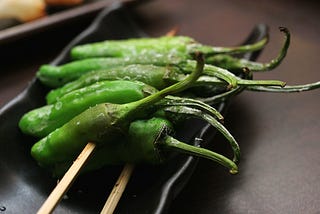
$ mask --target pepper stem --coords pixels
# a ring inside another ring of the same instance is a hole
[[[285,57],[290,44],[290,33],[288,29],[284,27],[279,27],[279,30],[285,34],[285,41],[281,50],[279,54],[276,58],[272,60],[268,63],[262,63],[260,64],[260,68],[258,67],[254,68],[252,65],[252,67],[248,67],[253,71],[264,71],[271,70],[278,66],[282,61]]]
[[[157,105],[160,105],[165,107],[172,106],[176,106],[180,107],[181,106],[186,107],[190,107],[201,110],[202,111],[208,112],[210,115],[214,115],[218,120],[223,121],[224,119],[223,115],[217,110],[213,107],[207,104],[195,99],[185,98],[177,97],[173,96],[169,95],[171,96],[167,96],[162,102],[157,103]]]
[[[176,151],[180,153],[188,154],[194,156],[205,158],[216,162],[228,168],[229,168],[229,173],[234,174],[238,173],[238,168],[236,164],[231,160],[220,154],[214,152],[207,149],[190,145],[182,142],[172,137],[167,135],[162,141],[158,142],[157,142],[156,146],[160,149],[174,151]]]
[[[151,104],[155,103],[159,101],[163,98],[168,95],[177,93],[182,91],[188,88],[193,85],[194,82],[199,78],[202,73],[204,65],[204,61],[202,53],[197,53],[196,58],[197,63],[195,67],[195,68],[191,74],[183,80],[160,91],[156,93],[150,95],[140,100],[126,104],[123,105],[125,105],[127,109],[131,109],[133,110],[127,113],[131,114],[135,114],[143,109]]]
[[[233,160],[234,162],[238,162],[240,158],[240,148],[236,140],[235,139],[227,129],[210,114],[209,114],[197,109],[191,108],[184,106],[175,106],[171,107],[168,107],[164,108],[165,112],[171,112],[177,114],[181,114],[189,116],[203,119],[215,128],[227,139],[231,146],[234,154]]]
[[[215,95],[211,97],[204,97],[206,98],[198,97],[193,98],[196,99],[210,105],[212,105],[223,102],[240,93],[246,88],[242,86],[239,86],[229,91],[227,91],[223,93]]]
[[[215,77],[225,81],[229,84],[229,88],[235,88],[237,85],[237,78],[234,74],[227,70],[213,65],[209,65],[207,63],[204,67],[203,72],[203,74],[207,74],[206,75]],[[188,60],[187,62],[183,64],[182,70],[185,72],[190,72],[188,71],[193,70],[189,68],[194,68],[195,64],[195,61],[192,60]]]
[[[267,44],[268,40],[268,36],[267,36],[255,43],[246,45],[231,47],[215,47],[203,45],[195,47],[196,50],[202,52],[206,57],[209,56],[217,54],[227,54],[225,53],[232,54],[238,54],[243,53],[256,51],[261,49]]]
[[[240,79],[239,77],[238,84],[238,85],[249,86],[253,86],[251,85],[258,86],[277,86],[284,87],[286,84],[287,83],[279,80],[252,80]]]
[[[273,69],[279,65],[285,57],[287,53],[290,43],[290,33],[288,29],[280,26],[279,30],[285,34],[285,40],[283,45],[277,57],[269,62],[265,63],[255,62],[244,59],[239,59],[230,55],[224,54],[219,54],[208,57],[206,57],[206,62],[210,64],[218,65],[225,68],[230,70],[234,70],[238,69],[239,70],[245,67],[249,68],[252,71],[268,71]]]
[[[289,85],[283,88],[276,87],[272,86],[250,86],[246,87],[246,90],[256,91],[263,92],[272,92],[285,93],[300,92],[307,91],[315,89],[320,88],[320,81],[312,83],[309,84],[299,85],[297,85],[289,86]]]

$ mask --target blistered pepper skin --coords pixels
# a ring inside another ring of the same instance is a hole
[[[110,118],[103,104],[101,104],[88,109],[61,127],[52,132],[47,136],[43,138],[34,145],[31,150],[31,154],[41,166],[48,167],[56,163],[60,163],[69,160],[73,160],[81,151],[88,142],[93,142],[97,143],[108,139],[112,141],[117,133],[119,138],[122,134],[111,126]]]
[[[182,36],[177,36],[173,37],[169,36],[164,36],[157,38],[144,38],[121,40],[122,41],[115,40],[111,40],[84,45],[74,47],[71,51],[71,55],[73,59],[80,59],[92,57],[122,57],[139,56],[147,58],[155,58],[162,54],[170,55],[171,54],[183,56],[184,58],[188,57],[188,45],[196,44],[194,40],[188,37]]]
[[[129,127],[132,122],[142,118],[146,118],[158,110],[155,104],[168,95],[180,92],[188,88],[198,79],[202,72],[204,64],[203,58],[199,54],[199,61],[194,72],[182,81],[150,95],[142,99],[128,103],[122,104],[103,103],[89,108],[81,113],[59,128],[56,129],[36,143],[32,148],[31,151],[32,156],[43,166],[49,166],[58,162],[63,162],[67,156],[72,161],[80,152],[88,142],[93,142],[98,145],[113,142],[120,137],[125,136],[128,132]]]
[[[146,65],[134,64],[134,65],[112,68],[108,69],[96,70],[91,71],[85,74],[76,80],[70,82],[59,88],[51,90],[46,97],[47,103],[50,104],[56,102],[59,98],[65,94],[77,89],[87,86],[100,81],[111,80],[122,80],[139,81],[156,88],[156,89],[160,90],[172,84],[185,78],[185,75],[180,72],[179,73],[179,69],[172,67],[157,66],[151,65]]]
[[[254,44],[234,47],[215,47],[201,44],[190,37],[184,36],[164,36],[156,38],[137,38],[122,40],[111,40],[76,46],[71,51],[71,55],[73,59],[80,59],[96,57],[125,57],[140,56],[147,59],[155,59],[164,55],[177,57],[183,60],[192,59],[194,54],[198,52],[203,53],[205,57],[217,54],[226,53],[240,53],[258,50],[262,49],[266,45],[268,38],[266,37]]]
[[[157,117],[146,120],[137,120],[132,122],[129,127],[127,134],[122,136],[119,138],[115,138],[113,142],[108,141],[103,144],[103,146],[96,148],[94,153],[86,164],[82,172],[86,172],[96,170],[108,165],[116,165],[128,163],[133,163],[138,164],[142,163],[147,164],[161,164],[168,156],[166,158],[161,155],[155,145],[156,142],[164,128],[168,130],[168,131],[173,129],[171,123],[165,119]],[[63,175],[70,166],[73,160],[66,156],[63,157],[66,158],[52,165],[52,169],[55,176]],[[42,151],[38,149],[33,149],[34,156]]]
[[[260,41],[254,44],[227,48],[223,47],[216,47],[204,45],[197,42],[192,38],[184,36],[163,36],[165,37],[153,38],[145,38],[121,40],[110,40],[102,42],[81,45],[74,47],[71,51],[71,56],[77,60],[62,66],[57,66],[45,65],[41,67],[37,73],[37,76],[41,82],[50,87],[59,87],[66,83],[78,78],[87,71],[106,69],[133,64],[148,64],[162,66],[173,65],[182,65],[188,60],[194,59],[195,55],[200,52],[205,55],[205,58],[209,58],[213,55],[227,53],[232,53],[230,54],[249,52],[262,49],[267,42],[267,38],[264,38]],[[210,64],[210,60],[206,62]]]
[[[19,123],[20,130],[26,134],[38,137],[44,137],[70,120],[88,108],[100,103],[109,102],[119,104],[127,103],[141,99],[157,91],[157,90],[143,83],[121,80],[109,81],[98,82],[92,85],[71,92],[61,97],[56,103],[35,109],[25,114],[21,119]]]

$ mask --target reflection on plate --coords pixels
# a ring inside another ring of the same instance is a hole
[[[56,184],[56,180],[52,179],[49,173],[40,168],[30,156],[30,148],[35,139],[23,135],[19,130],[17,125],[20,118],[25,112],[44,104],[44,97],[47,89],[34,79],[27,89],[0,110],[0,137],[1,141],[0,160],[0,207],[11,213],[35,213],[46,199]],[[126,190],[117,208],[117,213],[165,213],[172,201],[188,181],[197,163],[197,158],[182,156],[177,156],[175,160],[160,166],[137,166]],[[56,213],[98,213],[102,208],[121,170],[121,167],[105,167],[104,169],[87,174],[79,176],[65,198],[56,209]],[[104,10],[95,20],[90,27],[72,41],[51,64],[59,64],[69,61],[68,53],[74,45],[110,39],[120,39],[146,36],[132,21],[129,11],[122,5],[118,3]],[[201,143],[205,143],[213,139],[214,133],[210,126],[198,121],[192,121],[192,126],[187,123],[176,132],[180,139],[195,145],[200,142],[193,140],[197,137],[204,139]],[[261,39],[266,33],[265,25],[260,25],[254,30],[245,43],[251,43]],[[255,53],[240,57],[254,59],[260,53]],[[226,107],[224,103],[216,107],[221,111]]]

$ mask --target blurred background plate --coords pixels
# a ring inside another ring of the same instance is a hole
[[[85,0],[84,3],[76,6],[53,8],[48,8],[48,15],[33,21],[28,22],[24,23],[19,23],[17,20],[11,19],[0,20],[0,45],[5,43],[14,41],[21,38],[29,36],[38,32],[44,31],[64,24],[73,22],[76,20],[85,18],[89,16],[93,16],[99,11],[106,7],[107,7],[116,2],[130,4],[136,3],[140,3],[145,0]]]

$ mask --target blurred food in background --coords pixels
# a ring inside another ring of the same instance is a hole
[[[0,3],[0,19],[16,19],[21,22],[26,22],[42,17],[46,15],[46,5],[44,1],[42,0],[1,0]]]
[[[84,0],[45,0],[45,3],[50,6],[71,6],[80,4],[84,2]]]
[[[0,0],[0,20],[14,19],[21,23],[23,23],[31,21],[48,15],[48,8],[53,7],[68,7],[81,4],[85,1],[83,0]]]

